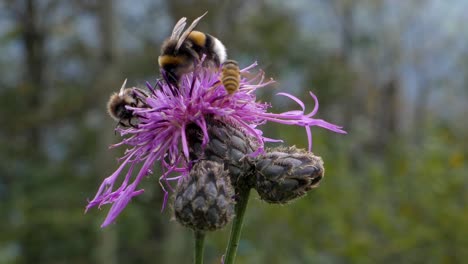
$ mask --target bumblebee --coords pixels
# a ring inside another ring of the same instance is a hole
[[[231,60],[226,60],[222,65],[221,81],[224,87],[228,94],[232,94],[238,90],[239,89],[240,79],[241,76],[239,67],[237,61]]]
[[[129,88],[125,88],[127,80],[126,78],[119,92],[112,94],[107,104],[107,109],[109,114],[114,120],[118,121],[118,124],[125,127],[136,127],[132,122],[133,118],[135,117],[132,110],[127,109],[126,106],[137,107],[146,107],[145,99],[149,95],[143,90],[135,87]]]
[[[197,24],[206,14],[206,13],[193,21],[191,25],[182,33],[186,24],[186,18],[184,17],[179,20],[174,27],[171,36],[163,44],[161,48],[161,54],[158,59],[160,69],[163,69],[166,75],[165,78],[168,83],[177,87],[182,75],[193,71],[196,64],[200,62],[204,54],[205,56],[202,66],[217,68],[225,61],[227,56],[225,46],[218,39],[211,35],[198,31],[193,31]]]

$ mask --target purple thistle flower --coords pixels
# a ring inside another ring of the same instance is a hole
[[[164,82],[158,81],[155,86],[147,83],[150,93],[146,100],[147,107],[141,108],[128,107],[139,120],[138,126],[134,127],[117,129],[124,138],[120,143],[110,146],[115,147],[124,145],[128,147],[123,157],[119,159],[122,163],[116,171],[103,181],[96,195],[87,205],[86,211],[95,206],[100,207],[111,202],[112,206],[102,226],[104,227],[112,223],[133,197],[143,193],[144,189],[136,189],[142,178],[152,173],[151,169],[156,161],[160,162],[163,171],[159,181],[164,193],[163,209],[167,201],[168,193],[167,189],[172,190],[170,182],[179,180],[183,177],[188,176],[191,165],[189,158],[189,148],[186,133],[186,129],[189,124],[196,124],[203,131],[203,145],[207,144],[209,139],[205,117],[209,116],[237,126],[244,130],[246,134],[256,139],[259,147],[253,155],[263,154],[264,142],[283,142],[264,137],[262,131],[256,127],[269,121],[289,125],[296,125],[305,127],[308,140],[309,152],[312,146],[311,126],[317,126],[339,133],[346,133],[341,127],[313,117],[318,111],[318,101],[315,95],[310,92],[315,104],[314,109],[308,114],[304,113],[305,109],[304,102],[286,92],[277,95],[285,96],[297,102],[302,109],[277,114],[266,112],[271,104],[256,102],[255,91],[272,83],[272,80],[264,82],[264,73],[260,73],[252,79],[242,78],[239,90],[231,95],[226,92],[220,81],[220,72],[198,66],[195,71],[182,77],[178,90]],[[120,186],[114,190],[114,185],[121,172],[128,167],[124,180]],[[134,165],[144,163],[136,176],[132,178]],[[254,63],[240,72],[246,72],[258,65]],[[172,172],[179,173],[177,177],[168,177]]]

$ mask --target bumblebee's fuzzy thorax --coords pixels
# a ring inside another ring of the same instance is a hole
[[[195,65],[200,59],[198,53],[194,50],[190,48],[191,44],[187,42],[183,43],[179,49],[176,49],[177,42],[169,39],[164,44],[161,49],[161,54],[158,59],[160,69],[165,71],[167,75],[167,80],[174,86],[178,86],[178,84],[182,75],[193,71]]]
[[[209,35],[199,31],[193,31],[189,34],[188,39],[193,42],[193,44],[197,46],[202,47],[206,46],[207,39],[209,36]]]
[[[161,48],[161,56],[174,56],[176,57],[181,56],[194,57],[198,57],[198,55],[192,48],[193,44],[191,42],[185,41],[178,49],[176,48],[177,42],[177,41],[169,39],[163,43],[163,44]]]

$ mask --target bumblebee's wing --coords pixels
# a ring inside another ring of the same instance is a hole
[[[123,83],[120,90],[119,95],[120,96],[122,96],[124,93],[125,87],[127,80],[127,78],[126,78]]]
[[[177,50],[179,49],[185,40],[192,31],[196,26],[198,23],[208,12],[205,12],[203,15],[194,20],[190,26],[186,29],[182,35],[178,40],[177,44],[175,48]]]
[[[171,35],[170,39],[179,39],[179,37],[185,27],[186,23],[186,17],[182,17],[176,24],[174,27],[173,31]]]

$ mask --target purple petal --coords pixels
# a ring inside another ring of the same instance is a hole
[[[264,103],[258,102],[255,94],[256,90],[264,87],[274,82],[273,80],[264,81],[265,75],[261,70],[257,75],[249,79],[242,75],[239,91],[229,96],[220,82],[220,72],[198,66],[194,71],[182,77],[180,87],[176,89],[165,82],[158,80],[153,87],[148,81],[146,85],[150,92],[148,98],[139,93],[134,93],[145,101],[147,106],[141,108],[137,107],[126,107],[139,117],[139,125],[135,128],[116,128],[123,138],[121,142],[110,146],[114,147],[126,145],[127,149],[123,157],[119,159],[120,165],[116,171],[102,182],[95,196],[86,207],[86,211],[92,207],[111,203],[112,205],[102,227],[106,226],[113,222],[135,195],[141,194],[144,190],[137,190],[137,186],[144,177],[150,174],[154,164],[157,160],[164,172],[160,177],[159,181],[164,194],[163,209],[167,201],[168,191],[172,191],[171,182],[178,182],[184,177],[188,177],[190,168],[192,164],[189,160],[189,147],[186,132],[186,127],[191,124],[199,126],[203,135],[202,148],[210,141],[205,116],[211,116],[239,127],[257,143],[257,150],[250,156],[255,156],[264,152],[264,142],[282,142],[282,140],[265,137],[258,127],[268,122],[272,122],[288,125],[303,126],[306,130],[309,152],[312,148],[312,132],[311,127],[316,126],[330,130],[337,133],[346,133],[342,128],[320,119],[312,118],[318,113],[319,105],[316,95],[310,92],[315,104],[311,113],[305,114],[305,104],[299,99],[291,94],[282,92],[277,95],[285,96],[295,101],[302,110],[293,110],[280,113],[271,113],[266,110],[272,106],[268,102]],[[123,170],[128,164],[129,168],[120,186],[114,191],[114,185]],[[136,177],[131,183],[134,167],[142,162],[143,164]],[[256,66],[256,62],[240,71],[243,73],[247,72]],[[181,175],[169,178],[168,175],[174,171]],[[166,74],[163,70],[162,74],[163,80],[167,78]]]

